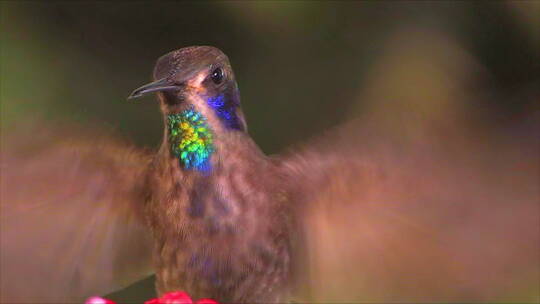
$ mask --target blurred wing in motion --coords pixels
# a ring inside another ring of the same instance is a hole
[[[144,176],[150,157],[118,142],[88,136],[81,140],[70,140],[60,136],[61,132],[45,140],[44,129],[34,132],[34,137],[24,136],[3,140],[1,167],[1,303],[77,303],[92,295],[105,294],[151,274],[151,239],[141,220]],[[31,143],[22,143],[21,138],[35,138]]]
[[[327,133],[284,158],[284,170],[293,177],[296,198],[301,231],[297,276],[300,301],[336,302],[469,302],[473,301],[506,302],[538,302],[540,298],[540,152],[539,139],[538,93],[516,89],[514,96],[530,106],[520,114],[505,112],[496,106],[512,100],[485,87],[489,76],[475,58],[455,41],[444,34],[415,28],[396,31],[390,38],[380,58],[375,61],[358,91],[356,113],[361,114],[360,120]]]
[[[412,302],[499,301],[537,301],[540,272],[540,207],[538,143],[536,128],[529,125],[508,135],[488,136],[479,129],[455,128],[440,133],[431,128],[421,128],[425,133],[408,133],[402,130],[384,131],[381,127],[356,122],[327,134],[284,158],[284,169],[297,183],[293,185],[294,201],[302,202],[297,209],[301,231],[296,273],[298,289],[297,300],[304,302],[366,302],[387,303],[393,301]]]

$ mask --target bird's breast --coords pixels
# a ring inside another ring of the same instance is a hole
[[[185,290],[195,297],[210,297],[223,302],[278,301],[284,292],[289,270],[289,254],[288,225],[284,224],[282,205],[276,203],[275,192],[260,186],[261,180],[250,179],[232,174],[220,174],[191,180],[171,189],[176,192],[160,197],[163,201],[156,204],[162,206],[170,206],[155,214],[170,224],[155,226],[162,230],[156,233],[156,262],[157,288],[160,293],[176,290]]]

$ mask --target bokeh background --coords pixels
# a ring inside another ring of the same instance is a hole
[[[399,103],[426,93],[422,90],[466,92],[473,98],[466,101],[467,107],[485,110],[485,119],[494,119],[501,123],[519,120],[530,111],[538,98],[539,72],[539,3],[523,1],[480,3],[463,3],[450,1],[328,2],[193,2],[171,3],[127,2],[35,2],[1,1],[1,79],[2,123],[5,130],[29,113],[38,112],[49,118],[111,126],[141,145],[156,146],[161,139],[161,118],[155,103],[148,100],[136,104],[126,102],[126,96],[135,88],[149,80],[155,59],[168,51],[191,45],[213,45],[222,49],[231,59],[239,82],[250,133],[266,152],[271,153],[331,126],[355,114],[359,114],[374,101],[366,96],[394,94]],[[445,103],[434,95],[430,106],[436,108]]]
[[[140,146],[155,147],[161,142],[162,125],[156,102],[151,98],[129,103],[125,99],[133,89],[149,81],[154,62],[162,54],[188,45],[214,45],[229,55],[238,80],[250,134],[266,153],[276,153],[293,144],[317,135],[330,127],[351,119],[374,119],[384,126],[414,129],[429,120],[444,129],[446,124],[468,124],[481,127],[486,134],[515,132],[537,122],[540,98],[540,1],[457,2],[445,1],[271,2],[141,2],[104,1],[45,2],[1,1],[0,84],[2,138],[17,128],[32,123],[33,119],[74,123],[97,129],[111,129]],[[111,296],[115,299],[149,298],[153,293],[152,278]]]

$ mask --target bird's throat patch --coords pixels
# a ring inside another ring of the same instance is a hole
[[[236,110],[238,103],[232,100],[227,98],[223,94],[217,96],[208,98],[207,102],[213,109],[218,117],[227,129],[243,130],[242,126],[237,115]]]
[[[215,149],[213,143],[213,134],[204,116],[193,109],[188,109],[176,114],[171,114],[167,116],[167,123],[169,134],[170,152],[178,159],[181,166],[185,169],[194,169],[200,171],[208,171],[211,169],[210,158]]]

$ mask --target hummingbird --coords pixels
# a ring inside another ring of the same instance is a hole
[[[240,105],[240,95],[233,71],[226,55],[214,47],[201,46],[185,48],[166,54],[157,61],[153,75],[154,81],[135,90],[129,98],[137,98],[151,92],[158,92],[165,131],[162,144],[149,166],[146,178],[145,213],[154,238],[156,286],[159,293],[177,290],[187,290],[196,295],[202,295],[228,302],[283,302],[289,274],[290,246],[289,234],[291,229],[290,203],[278,164],[263,154],[248,134],[245,120]]]
[[[255,303],[282,303],[291,299],[329,301],[462,301],[501,299],[496,292],[514,290],[511,282],[534,282],[536,268],[530,268],[539,236],[534,228],[537,193],[538,159],[518,145],[501,146],[487,139],[479,145],[476,135],[460,128],[420,139],[378,125],[378,121],[355,121],[336,127],[279,155],[265,156],[249,134],[240,99],[239,89],[228,56],[212,46],[192,46],[173,51],[157,59],[151,82],[131,92],[130,101],[156,92],[163,120],[163,138],[158,150],[142,149],[111,136],[62,125],[49,129],[42,128],[11,140],[11,147],[2,152],[1,215],[1,303],[74,303],[94,295],[104,295],[154,273],[157,294],[181,290],[197,298],[212,298],[220,302]],[[508,272],[510,266],[523,271]]]

